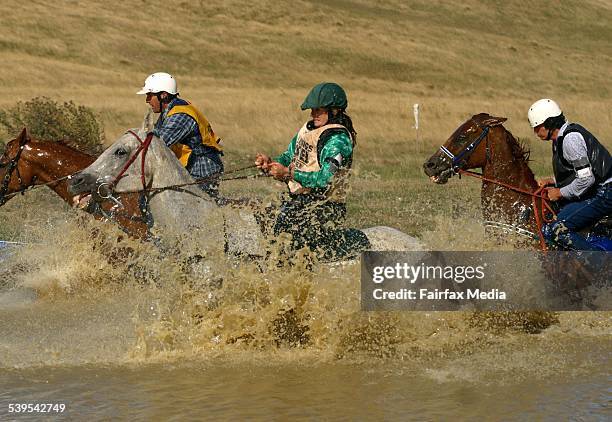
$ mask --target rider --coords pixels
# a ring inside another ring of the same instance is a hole
[[[220,144],[220,139],[214,132],[209,122],[200,111],[187,101],[179,97],[176,81],[172,75],[162,72],[156,72],[147,77],[143,87],[137,94],[146,94],[146,101],[155,113],[161,113],[153,131],[154,135],[162,139],[165,144],[172,150],[181,163],[195,179],[208,179],[198,186],[214,198],[218,198],[218,177],[223,173],[224,167],[221,159],[222,151]]]
[[[286,151],[273,159],[263,154],[257,154],[255,164],[264,171],[269,173],[276,179],[287,183],[289,192],[283,201],[274,225],[274,234],[287,233],[292,234],[292,247],[296,250],[308,245],[311,250],[320,252],[325,259],[339,258],[369,247],[369,242],[364,233],[358,230],[341,228],[346,216],[346,206],[345,201],[356,136],[351,119],[346,113],[348,103],[346,94],[342,87],[335,83],[325,82],[314,86],[301,106],[302,110],[311,109],[311,120],[305,123],[293,138]]]
[[[567,122],[557,103],[550,99],[542,99],[535,102],[528,111],[528,119],[536,135],[542,140],[552,140],[552,145],[554,178],[546,178],[539,181],[539,186],[556,185],[545,190],[550,201],[559,201],[561,208],[556,220],[542,229],[545,237],[567,249],[584,250],[595,250],[578,231],[590,226],[612,212],[612,159],[609,152],[596,138],[593,134],[579,124]]]

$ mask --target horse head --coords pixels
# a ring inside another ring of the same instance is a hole
[[[496,129],[502,125],[507,119],[503,117],[495,117],[485,113],[481,113],[473,116],[456,129],[440,149],[429,158],[423,165],[424,171],[435,183],[442,184],[446,183],[451,176],[461,169],[483,168],[487,162],[488,150],[488,139]]]
[[[142,161],[138,159],[140,155],[148,153],[148,149],[143,151],[143,138],[146,138],[146,133],[141,130],[133,129],[127,131],[122,135],[91,164],[72,177],[68,184],[69,193],[83,196],[94,193],[94,199],[101,199],[99,194],[105,186],[117,191],[137,190],[141,187],[140,183],[144,176],[142,172],[143,168]]]
[[[18,136],[18,137],[8,142],[0,159],[0,205],[2,205],[8,200],[5,195],[22,190],[32,185],[36,182],[36,177],[33,172],[31,167],[26,163],[26,157],[31,139],[25,127]]]
[[[424,171],[435,183],[444,184],[453,174],[465,174],[482,179],[481,198],[484,219],[489,222],[508,224],[512,227],[529,228],[533,233],[537,232],[536,223],[534,216],[536,212],[542,215],[543,205],[535,203],[533,193],[537,188],[535,177],[528,165],[529,151],[508,131],[502,126],[507,118],[490,116],[484,112],[473,116],[456,129],[442,147],[423,164]],[[467,169],[482,168],[482,174],[467,172]]]
[[[137,218],[158,233],[162,233],[165,240],[171,243],[178,241],[183,234],[195,228],[207,231],[216,230],[223,225],[209,227],[200,224],[198,218],[182,218],[195,209],[199,209],[203,214],[216,208],[216,203],[205,196],[201,189],[194,185],[194,180],[163,141],[151,132],[147,132],[145,124],[139,129],[128,130],[121,136],[90,165],[72,177],[68,183],[68,189],[73,197],[73,203],[83,206],[90,204],[90,200],[100,203],[109,202],[115,203],[118,209],[122,208],[121,198],[128,196],[138,200]]]
[[[191,180],[187,171],[182,167],[169,148],[166,147],[163,141],[148,131],[149,127],[146,118],[142,128],[129,130],[121,136],[89,166],[71,178],[68,187],[70,193],[82,200],[92,195],[93,199],[99,201],[105,198],[109,198],[112,193],[137,192],[152,188],[158,188]]]

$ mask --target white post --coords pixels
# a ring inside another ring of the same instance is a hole
[[[420,151],[419,138],[419,105],[420,104],[417,103],[413,104],[413,111],[415,124],[414,125],[415,130],[416,134],[416,139],[417,147]]]

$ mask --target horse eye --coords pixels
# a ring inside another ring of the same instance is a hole
[[[115,153],[116,156],[122,156],[127,155],[127,151],[123,148],[120,148],[116,150]]]

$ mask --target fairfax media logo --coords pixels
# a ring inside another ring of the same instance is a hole
[[[433,311],[456,310],[517,311],[611,310],[611,300],[600,300],[609,293],[612,270],[612,263],[607,253],[571,254],[564,252],[549,252],[545,254],[538,254],[531,251],[478,251],[468,252],[415,251],[411,252],[363,252],[361,263],[361,302],[363,310],[410,310]],[[576,262],[584,269],[585,265],[591,263],[590,272],[549,273],[549,268],[558,268],[558,262]],[[607,280],[602,283],[596,285],[592,280]],[[583,286],[588,286],[590,290],[586,291]]]
[[[368,288],[364,299],[380,303],[401,301],[426,303],[433,302],[436,308],[446,306],[441,302],[476,301],[504,301],[507,297],[506,291],[496,288],[486,289],[481,285],[486,276],[488,263],[471,260],[459,262],[450,262],[444,259],[432,259],[432,255],[426,255],[418,259],[405,259],[389,260],[387,256],[382,256],[380,260],[368,260],[368,275],[363,277],[362,282],[368,283],[373,288]]]
[[[373,299],[378,300],[507,300],[506,292],[498,289],[485,290],[475,289],[468,289],[464,291],[456,291],[448,289],[441,290],[439,289],[421,289],[415,290],[406,288],[395,291],[387,291],[381,288],[373,290],[372,295]]]
[[[455,310],[465,305],[473,306],[474,303],[503,303],[508,297],[508,292],[499,286],[487,285],[486,281],[492,272],[488,260],[482,255],[475,252],[390,252],[386,253],[368,252],[362,256],[362,310],[395,310],[399,309],[414,310]]]

